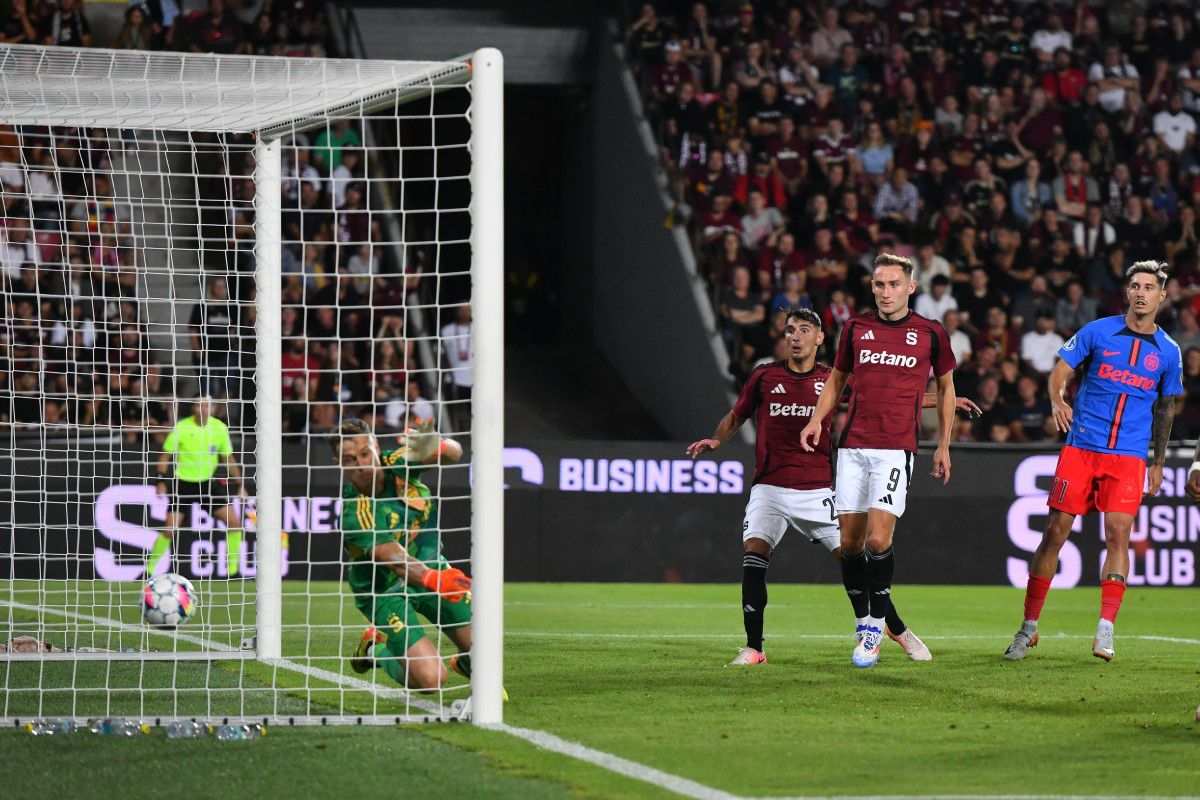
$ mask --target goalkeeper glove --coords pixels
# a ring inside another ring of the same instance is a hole
[[[432,419],[419,420],[414,428],[402,437],[404,444],[408,451],[408,460],[420,463],[425,463],[438,453],[441,443],[440,436],[434,428],[434,423]]]
[[[450,568],[443,570],[428,569],[421,577],[421,584],[427,589],[442,596],[451,603],[460,602],[469,592],[472,584],[470,578],[457,568]]]

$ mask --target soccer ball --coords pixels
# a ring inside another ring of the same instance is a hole
[[[192,618],[198,609],[199,601],[192,583],[186,578],[177,574],[169,573],[150,578],[143,589],[142,614],[146,623],[155,628],[166,630],[170,630],[182,625]]]

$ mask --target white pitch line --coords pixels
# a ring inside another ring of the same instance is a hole
[[[973,794],[851,795],[822,796],[809,795],[769,798],[757,798],[740,796],[679,776],[565,739],[544,731],[501,724],[480,726],[505,733],[528,742],[539,748],[591,764],[635,780],[654,785],[693,800],[996,800],[1200,800],[1197,796],[1107,795],[1027,794]]]
[[[505,733],[524,740],[541,749],[567,756],[633,779],[656,786],[695,800],[745,800],[736,795],[605,752],[588,747],[579,743],[566,740],[544,731],[514,727],[504,723],[483,727]]]
[[[285,669],[340,685],[366,691],[384,699],[403,699],[409,704],[429,713],[441,716],[449,715],[446,709],[437,703],[413,696],[405,689],[398,687],[383,687],[369,681],[280,658],[282,659],[259,659],[260,663]],[[176,631],[155,630],[109,618],[85,614],[73,611],[32,605],[0,599],[0,605],[36,613],[45,613],[85,621],[112,628],[140,634],[145,632],[191,643],[208,649],[220,651],[234,651],[232,647],[209,639]],[[278,691],[288,691],[284,687]]]

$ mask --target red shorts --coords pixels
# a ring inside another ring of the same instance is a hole
[[[1146,464],[1144,459],[1128,455],[1104,453],[1065,446],[1061,452],[1048,502],[1050,508],[1074,515],[1084,515],[1093,511],[1125,513],[1135,515],[1140,507],[1145,483]]]

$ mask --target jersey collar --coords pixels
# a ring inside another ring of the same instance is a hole
[[[911,306],[905,316],[898,320],[890,321],[883,318],[879,313],[877,309],[875,310],[877,320],[883,324],[890,326],[896,326],[907,323],[914,313]]]

